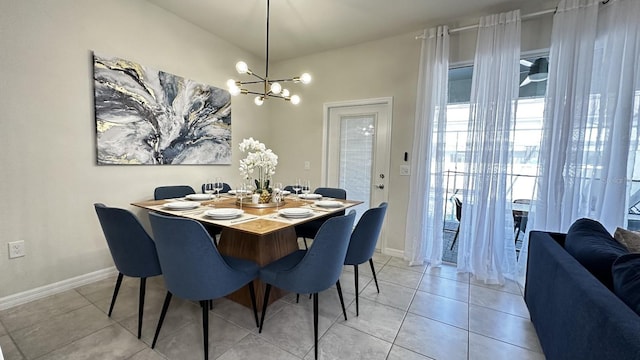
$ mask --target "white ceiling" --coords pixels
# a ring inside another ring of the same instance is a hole
[[[275,61],[293,58],[390,36],[419,31],[426,27],[441,24],[451,25],[457,19],[472,19],[479,15],[514,9],[527,2],[522,0],[270,0],[270,29],[269,58]],[[266,0],[147,0],[152,3],[260,57],[265,57],[266,19]]]

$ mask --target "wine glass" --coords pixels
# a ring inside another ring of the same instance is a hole
[[[310,181],[308,180],[303,180],[301,187],[302,191],[303,194],[308,195],[310,192],[311,187],[310,186]]]
[[[217,177],[214,181],[214,189],[216,192],[216,199],[219,199],[219,193],[224,187],[224,185],[221,179],[222,178]]]
[[[276,203],[276,211],[278,211],[279,204],[283,199],[283,187],[282,183],[278,182],[275,182],[273,188],[274,200]]]
[[[238,198],[240,205],[240,209],[242,209],[242,205],[244,196],[246,195],[247,189],[246,185],[243,181],[236,186],[236,197]]]
[[[296,196],[300,195],[299,194],[299,192],[302,188],[302,183],[300,179],[296,179],[296,180],[293,186],[293,190],[296,192]]]
[[[205,184],[204,188],[204,192],[207,194],[211,195],[213,194],[215,190],[214,183],[213,181],[207,181]]]

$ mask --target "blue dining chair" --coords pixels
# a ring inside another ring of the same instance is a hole
[[[101,203],[95,203],[94,206],[116,268],[119,273],[117,278],[108,313],[109,318],[111,316],[124,275],[131,277],[140,278],[138,318],[138,338],[141,339],[141,330],[143,315],[146,281],[147,277],[151,277],[163,274],[159,263],[155,245],[153,241],[134,214],[127,210],[118,208],[108,207]]]
[[[164,186],[156,187],[154,191],[154,199],[157,200],[176,198],[183,197],[190,194],[195,194],[195,190],[191,186],[185,185],[174,185],[172,186]]]
[[[230,185],[226,183],[223,183],[223,188],[224,189],[220,190],[221,195],[223,193],[228,193],[231,189]],[[206,183],[204,183],[201,185],[201,189],[202,193],[206,193],[205,190]]]
[[[378,207],[367,210],[361,217],[351,235],[349,245],[345,259],[344,265],[354,265],[356,316],[359,316],[359,284],[358,265],[368,261],[372,271],[376,287],[378,293],[380,292],[372,258],[378,238],[380,234],[387,208],[387,203],[383,202]]]
[[[173,294],[184,299],[200,302],[202,309],[203,335],[204,341],[204,360],[208,359],[208,329],[209,301],[227,295],[243,287],[248,283],[256,326],[258,326],[258,319],[253,281],[258,275],[259,266],[251,261],[221,255],[214,245],[211,237],[200,223],[191,219],[167,216],[155,213],[150,213],[150,221],[156,244],[160,265],[164,275],[167,292],[152,344],[154,349]]]
[[[313,246],[307,250],[299,250],[276,261],[260,269],[259,276],[266,285],[259,331],[261,333],[263,328],[271,287],[274,286],[287,291],[299,293],[308,293],[313,295],[314,343],[315,358],[317,359],[318,322],[318,293],[336,285],[344,314],[346,320],[346,312],[339,280],[347,250],[352,227],[355,219],[355,211],[352,210],[348,215],[330,218],[321,226],[316,236]]]
[[[314,239],[321,225],[327,220],[332,217],[345,215],[344,210],[319,219],[314,220],[295,226],[296,236],[303,238],[305,249],[308,249],[307,239]],[[338,188],[319,187],[315,189],[314,193],[322,195],[324,197],[328,197],[338,199],[347,199],[346,190]]]

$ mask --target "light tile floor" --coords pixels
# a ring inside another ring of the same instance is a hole
[[[544,359],[535,331],[530,321],[520,288],[514,282],[501,287],[484,285],[446,265],[440,268],[409,267],[400,259],[377,254],[374,258],[381,293],[377,293],[368,264],[360,267],[360,315],[356,318],[352,267],[346,267],[341,278],[349,319],[343,319],[335,288],[320,294],[319,338],[319,359],[415,360],[438,359]],[[6,360],[21,359],[133,359],[138,360],[169,359],[186,360],[203,358],[202,347],[201,312],[198,304],[173,297],[156,349],[149,349],[165,293],[162,276],[148,280],[144,317],[142,341],[137,339],[137,280],[125,278],[112,317],[106,316],[115,280],[111,278],[0,312],[0,344]],[[225,299],[216,300],[210,314],[210,359],[261,359],[313,359],[312,304],[307,296],[300,296],[300,303],[295,303],[295,294],[289,294],[269,307],[262,335],[257,333],[251,310]]]

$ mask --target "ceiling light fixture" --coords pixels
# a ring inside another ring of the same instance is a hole
[[[258,75],[252,71],[244,61],[239,61],[236,65],[236,69],[239,74],[247,74],[259,79],[251,81],[239,81],[232,79],[228,80],[227,85],[230,93],[234,96],[241,94],[251,94],[258,95],[253,99],[256,105],[261,106],[266,99],[270,97],[279,98],[297,105],[300,101],[300,97],[294,94],[290,94],[289,90],[282,87],[281,83],[290,82],[307,84],[311,82],[311,77],[308,73],[304,73],[296,77],[275,80],[269,78],[269,16],[270,0],[267,0],[266,37],[266,60],[265,73],[264,77]],[[245,85],[257,85],[263,85],[259,91],[254,91],[244,88]]]
[[[527,76],[520,85],[521,87],[526,85],[532,82],[540,82],[548,79],[548,62],[547,58],[542,57],[537,59],[532,63],[530,61],[523,59],[520,60],[520,64],[524,66],[529,68]]]

